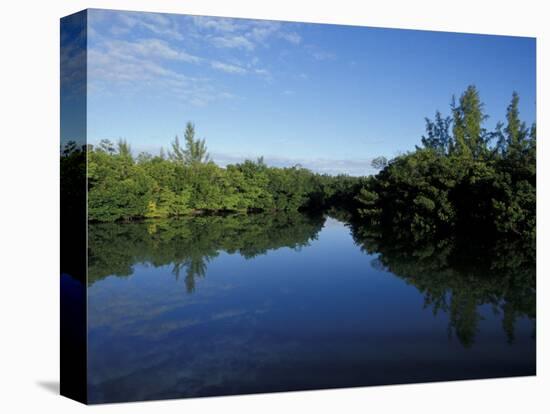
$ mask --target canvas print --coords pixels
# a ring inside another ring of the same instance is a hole
[[[536,42],[534,38],[91,9],[61,19],[61,393],[87,404],[536,375]]]

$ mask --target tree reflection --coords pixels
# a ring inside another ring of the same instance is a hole
[[[424,297],[424,305],[435,314],[444,313],[449,316],[449,335],[456,337],[466,348],[474,344],[486,307],[501,316],[502,327],[510,344],[515,340],[515,326],[518,318],[529,318],[534,323],[536,315],[535,290],[536,286],[535,251],[533,246],[520,240],[454,237],[416,240],[403,232],[378,229],[355,224],[349,214],[333,212],[329,214],[349,224],[355,242],[365,253],[377,255],[370,264],[374,269],[385,270],[413,285]],[[121,277],[132,276],[134,264],[143,263],[156,267],[169,265],[175,278],[183,280],[188,293],[195,292],[197,279],[207,276],[208,265],[220,252],[237,253],[248,259],[282,247],[298,249],[317,237],[324,224],[324,217],[293,213],[189,217],[177,220],[165,220],[131,223],[89,224],[89,266],[88,281],[90,285],[110,275]]]
[[[413,240],[401,231],[360,226],[348,220],[355,241],[367,254],[379,254],[372,264],[374,268],[386,270],[414,285],[424,296],[425,306],[433,309],[434,314],[445,311],[449,316],[449,333],[456,336],[465,347],[473,346],[482,316],[480,310],[481,305],[489,305],[494,312],[501,315],[503,328],[510,343],[514,341],[515,323],[519,317],[527,317],[533,321],[533,328],[536,315],[536,294],[535,248],[531,243],[520,240],[501,239],[493,240],[480,237]]]
[[[121,224],[115,223],[89,225],[89,266],[88,281],[89,285],[110,275],[125,277],[132,275],[134,263],[147,263],[157,267],[167,265],[172,265],[172,273],[178,280],[183,271],[187,293],[195,292],[195,280],[206,276],[208,263],[222,251],[232,254],[237,253],[248,259],[281,247],[298,248],[308,245],[309,241],[316,238],[324,223],[324,217],[317,215],[310,216],[298,213],[268,214],[213,216],[199,216],[180,219]]]

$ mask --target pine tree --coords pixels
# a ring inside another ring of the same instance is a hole
[[[437,110],[434,121],[428,118],[425,118],[427,136],[422,136],[421,141],[425,148],[430,148],[441,154],[446,154],[449,150],[451,142],[451,138],[449,130],[452,120],[449,116],[443,118],[442,114]]]
[[[451,109],[453,122],[453,139],[451,145],[451,152],[454,154],[466,156],[471,156],[469,149],[466,144],[465,137],[465,129],[462,115],[460,106],[456,104],[456,99],[453,94],[451,105]]]
[[[387,166],[388,162],[387,158],[383,156],[379,156],[372,159],[371,163],[371,167],[375,169],[376,170],[381,170],[385,168]]]
[[[184,155],[185,163],[189,165],[197,163],[207,163],[210,159],[204,139],[195,140],[195,132],[194,123],[188,122],[186,126],[185,135],[184,135],[186,146],[184,151]]]
[[[506,116],[507,120],[507,125],[505,128],[505,132],[507,147],[507,151],[510,156],[515,157],[519,156],[523,151],[526,143],[526,139],[529,134],[524,122],[521,122],[519,118],[519,95],[514,91],[511,102],[507,108],[507,112]]]
[[[454,153],[468,157],[478,158],[487,152],[487,138],[485,130],[482,128],[482,124],[487,118],[483,111],[483,105],[480,100],[476,86],[470,85],[461,96],[457,105],[454,97],[451,105],[453,117],[453,135],[454,141],[452,147]]]
[[[186,160],[186,155],[185,151],[181,146],[179,141],[179,137],[176,135],[174,140],[171,145],[172,147],[172,151],[169,151],[168,155],[169,159],[175,162],[183,164]]]
[[[537,124],[533,123],[530,129],[529,134],[529,150],[533,152],[534,154],[536,151],[536,125]]]
[[[119,139],[118,143],[117,144],[118,150],[118,154],[123,157],[132,158],[132,152],[130,144],[124,139]]]
[[[104,152],[110,155],[114,154],[116,150],[115,149],[114,144],[108,139],[102,139],[99,144],[99,150]]]

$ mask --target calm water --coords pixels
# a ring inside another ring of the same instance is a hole
[[[491,275],[482,276],[466,269],[455,269],[445,261],[444,246],[427,253],[397,256],[390,250],[373,252],[341,222],[331,218],[296,215],[259,216],[202,217],[172,222],[90,225],[90,262],[88,298],[89,350],[89,398],[92,403],[326,388],[535,374],[534,288],[528,286],[533,275],[521,267],[508,272],[490,262]]]

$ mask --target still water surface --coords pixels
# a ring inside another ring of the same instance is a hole
[[[459,270],[444,269],[441,279],[423,281],[421,268],[413,278],[410,266],[396,265],[404,274],[391,273],[392,264],[379,253],[368,253],[352,236],[348,227],[335,219],[322,217],[257,215],[252,217],[202,217],[185,220],[149,223],[90,225],[90,267],[88,283],[88,360],[89,398],[92,403],[219,395],[523,375],[535,374],[534,291],[521,292],[519,299],[493,288],[494,282],[480,281],[470,275],[463,280]]]

